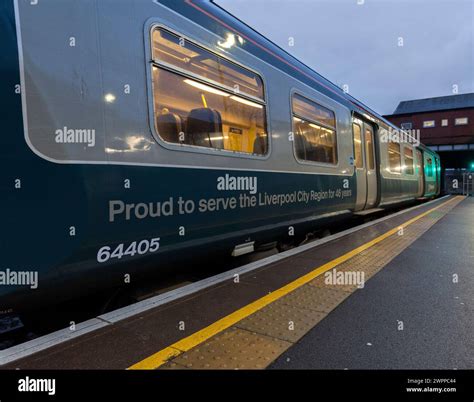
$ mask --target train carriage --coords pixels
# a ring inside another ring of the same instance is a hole
[[[439,157],[408,134],[402,142],[389,135],[398,128],[212,2],[157,0],[114,1],[110,0],[6,0],[0,5],[1,87],[4,133],[1,150],[2,262],[11,272],[38,272],[38,287],[18,283],[0,287],[0,311],[28,310],[123,283],[124,275],[160,270],[163,266],[218,252],[236,256],[253,251],[266,244],[285,244],[336,220],[439,195]]]

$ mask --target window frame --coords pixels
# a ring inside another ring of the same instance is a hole
[[[399,142],[398,142],[391,141],[387,142],[387,156],[388,168],[390,173],[393,174],[400,176],[402,175],[402,144]],[[391,167],[390,160],[389,151],[390,153],[390,143],[398,145],[399,149],[400,161],[399,167],[399,171],[393,171]]]
[[[412,130],[413,128],[413,123],[411,122],[404,122],[400,124],[400,128],[403,130]],[[411,126],[408,128],[404,127],[404,125],[408,125],[407,124]]]
[[[293,133],[292,148],[294,157],[297,163],[305,165],[325,167],[328,168],[337,168],[340,166],[338,133],[337,111],[332,107],[320,100],[316,101],[311,97],[305,93],[295,89],[291,89],[289,99],[290,109],[291,131]],[[297,95],[309,102],[318,105],[327,109],[334,113],[335,127],[331,127],[317,121],[309,120],[305,120],[335,132],[336,146],[336,163],[318,162],[319,161],[303,160],[298,158],[295,145],[295,130],[294,117],[300,118],[293,113],[293,100],[295,95]]]
[[[272,153],[271,123],[269,113],[268,94],[265,76],[262,72],[238,62],[205,44],[201,38],[192,38],[185,34],[183,34],[168,26],[157,22],[153,22],[145,27],[145,44],[147,89],[148,97],[149,121],[153,137],[158,144],[167,149],[175,151],[182,151],[217,156],[261,160],[266,160],[270,158]],[[244,99],[261,104],[264,109],[264,118],[265,132],[267,135],[267,152],[262,155],[244,152],[185,144],[169,142],[165,141],[159,134],[157,127],[157,123],[155,109],[155,101],[153,71],[153,66],[181,76],[184,78],[188,78],[223,91],[231,92],[232,95],[236,95],[231,88],[204,78],[175,66],[153,59],[153,34],[156,29],[162,29],[181,38],[206,51],[258,76],[262,83],[263,87],[263,100],[247,94],[238,94],[238,96]]]

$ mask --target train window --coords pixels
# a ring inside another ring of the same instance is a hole
[[[158,62],[178,69],[202,78],[217,85],[225,87],[234,93],[245,94],[263,101],[264,97],[263,84],[261,79],[258,75],[239,66],[213,53],[194,44],[187,40],[161,28],[156,28],[153,32],[153,60]]]
[[[268,137],[266,131],[266,109],[263,97],[263,86],[261,78],[253,73],[187,41],[183,41],[181,46],[179,37],[160,28],[153,31],[153,63],[152,70],[155,118],[157,132],[163,141],[186,146],[194,146],[257,155],[265,155],[268,151]]]
[[[414,173],[414,163],[413,152],[412,148],[404,147],[404,159],[405,173],[409,175],[413,175]]]
[[[373,132],[371,128],[366,128],[365,133],[366,150],[367,168],[369,170],[375,170],[374,153]]]
[[[390,142],[388,144],[389,170],[393,173],[401,173],[401,156],[400,143]]]
[[[299,95],[293,94],[293,116],[294,146],[297,159],[303,161],[318,162],[332,164],[337,164],[337,150],[336,129],[335,114],[334,112]]]
[[[356,168],[363,168],[362,142],[361,132],[361,128],[358,124],[354,123],[353,122],[353,126],[354,148],[354,164]]]
[[[428,177],[432,177],[433,175],[433,163],[432,159],[428,157],[427,159],[426,168],[426,176]]]

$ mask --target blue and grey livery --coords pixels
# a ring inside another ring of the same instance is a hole
[[[160,267],[215,252],[240,254],[272,242],[286,243],[336,219],[343,219],[359,211],[391,206],[439,195],[439,158],[433,151],[409,141],[396,145],[382,137],[396,127],[213,3],[200,1],[142,0],[4,0],[0,6],[0,56],[3,135],[1,141],[1,271],[10,273],[0,277],[0,311],[28,310],[123,283],[124,274],[160,271]],[[154,49],[156,31],[171,49],[173,41],[182,41],[189,71],[177,65],[179,50],[175,45],[166,63]],[[163,90],[172,79],[202,95],[196,100],[182,98],[183,89]],[[250,89],[232,93],[225,81],[227,73]],[[22,283],[29,272],[38,272],[38,287]],[[210,105],[216,96],[226,97],[222,111]],[[222,73],[218,79],[209,79],[213,67]],[[301,112],[295,111],[295,99],[302,101]],[[190,105],[184,122],[181,111]],[[199,108],[190,104],[203,101]],[[165,75],[169,81],[158,82]]]

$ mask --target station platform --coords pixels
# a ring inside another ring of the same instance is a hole
[[[457,196],[434,200],[220,275],[216,277],[98,317],[71,330],[67,329],[0,352],[0,363],[2,369],[219,369],[300,368],[368,369],[381,368],[430,368],[451,369],[471,368],[474,364],[473,314],[474,272],[472,239],[474,234],[474,200]]]

